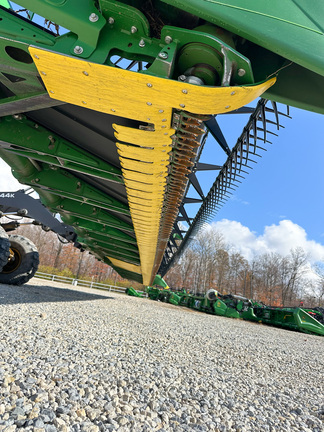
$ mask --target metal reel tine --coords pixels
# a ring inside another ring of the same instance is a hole
[[[271,124],[277,126],[277,123],[271,120],[267,119],[266,118],[266,123],[269,124]],[[280,124],[279,125],[279,126],[278,130],[280,128],[284,128],[285,127]]]
[[[245,135],[246,149],[246,164],[247,162],[249,153],[250,137],[250,130],[249,127],[246,131]]]
[[[254,142],[254,146],[256,146],[257,142],[257,130],[258,130],[257,126],[257,122],[256,118],[253,118],[252,122],[253,134]]]
[[[129,70],[133,68],[133,67],[139,62],[135,60],[133,61],[127,66],[126,70]]]
[[[276,133],[269,130],[267,130],[267,133],[275,136],[278,136],[278,134],[276,134]],[[261,132],[262,130],[263,132],[263,128],[257,128],[257,130]]]
[[[277,128],[279,131],[279,127],[280,125],[278,111],[276,102],[272,101],[271,100],[271,104],[273,108],[273,112],[274,112],[277,124]]]
[[[267,126],[266,121],[264,105],[262,104],[260,107],[260,116],[262,121],[264,137],[264,143],[266,140]]]
[[[114,66],[115,66],[123,60],[123,59],[121,56],[114,64],[113,62]]]

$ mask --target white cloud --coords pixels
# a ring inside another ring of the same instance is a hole
[[[258,236],[247,227],[242,225],[240,222],[224,219],[211,224],[213,227],[223,234],[226,243],[231,245],[243,255],[246,259],[251,260],[254,256],[269,252],[276,252],[284,256],[289,254],[290,250],[298,247],[302,247],[309,257],[309,262],[314,263],[324,259],[324,245],[308,239],[306,231],[300,226],[289,220],[281,220],[278,225],[265,226],[263,234]]]
[[[10,191],[15,191],[19,189],[25,188],[28,186],[24,186],[19,183],[13,176],[11,172],[11,168],[0,158],[0,190],[1,192]]]

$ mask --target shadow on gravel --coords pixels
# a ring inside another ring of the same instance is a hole
[[[37,303],[60,302],[73,302],[82,301],[105,300],[113,300],[113,298],[105,295],[86,293],[71,289],[57,288],[45,285],[33,285],[13,286],[0,284],[0,305],[22,304],[27,303]]]

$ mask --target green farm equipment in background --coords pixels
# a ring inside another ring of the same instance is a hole
[[[137,291],[132,287],[128,287],[130,288],[126,288],[125,293],[130,296],[139,297],[141,298],[144,297],[143,293]]]
[[[174,292],[169,289],[163,289],[156,287],[149,287],[148,286],[147,291],[149,298],[163,302],[168,303],[175,305],[179,305],[181,297],[179,293]]]
[[[148,285],[155,284],[156,275],[166,273],[194,235],[227,200],[229,191],[236,188],[269,141],[270,128],[280,128],[280,120],[290,116],[285,109],[278,108],[277,102],[320,113],[324,113],[324,40],[323,33],[324,9],[320,0],[278,0],[253,2],[246,0],[20,0],[15,2],[0,0],[0,157],[11,166],[13,174],[19,181],[37,192],[43,205],[75,231],[75,244],[111,266],[123,277]],[[228,142],[218,123],[219,115],[247,116],[243,130],[235,143]],[[202,163],[200,159],[208,134],[222,150],[223,159]],[[208,170],[216,172],[209,193],[204,193],[199,183],[198,173]],[[0,263],[5,266],[10,254],[8,239],[0,237]],[[186,206],[192,203],[201,205],[195,217],[189,217]],[[190,196],[190,190],[196,190],[198,198]],[[258,99],[254,109],[250,104]]]
[[[150,299],[187,307],[198,311],[220,316],[231,318],[237,318],[280,327],[291,330],[312,334],[324,336],[324,308],[319,308],[307,309],[296,307],[287,307],[283,308],[277,307],[271,307],[250,299],[241,296],[228,294],[222,295],[212,288],[204,295],[193,295],[185,291],[185,290],[174,292],[169,289],[163,289],[156,287],[148,287],[147,292]]]

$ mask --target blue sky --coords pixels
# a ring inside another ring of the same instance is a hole
[[[286,128],[279,131],[279,136],[273,138],[273,144],[268,146],[261,159],[235,193],[235,199],[230,200],[218,216],[238,220],[258,233],[263,231],[264,226],[278,222],[283,219],[288,219],[303,227],[311,238],[322,242],[324,230],[323,219],[324,201],[322,197],[324,186],[323,163],[324,149],[323,145],[324,129],[323,116],[316,114],[291,108],[292,119],[283,119],[282,123]]]
[[[266,145],[267,151],[261,153],[263,158],[258,158],[258,164],[253,164],[254,168],[223,207],[214,218],[215,222],[225,219],[238,221],[257,235],[262,235],[266,226],[277,225],[282,220],[289,220],[303,228],[307,234],[308,238],[324,244],[323,203],[322,195],[324,188],[323,162],[324,150],[323,146],[324,124],[322,115],[291,108],[290,113],[292,119],[282,117],[281,124],[286,127],[279,130],[278,137],[271,137],[272,145]],[[225,115],[217,117],[231,148],[235,144],[236,140],[248,118],[242,115]],[[221,150],[214,148],[219,146],[215,141],[209,139],[200,161],[218,164],[224,161],[226,157]],[[204,192],[207,192],[215,174],[205,173],[202,182]],[[196,197],[194,191],[191,196]],[[192,211],[196,210],[193,204]]]

